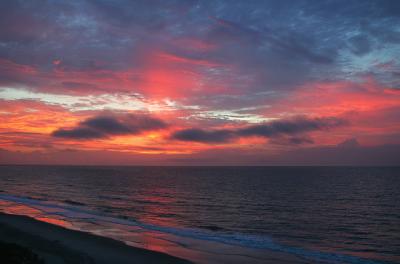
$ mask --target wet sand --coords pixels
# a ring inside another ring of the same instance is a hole
[[[122,264],[127,263],[192,263],[188,261],[175,257],[166,254],[129,246],[122,242],[107,238],[93,235],[88,233],[66,229],[62,227],[39,221],[33,219],[25,216],[12,215],[0,213],[0,242],[13,243],[29,249],[35,253],[47,263],[57,264],[72,263],[97,263],[101,264],[112,263],[118,263]]]

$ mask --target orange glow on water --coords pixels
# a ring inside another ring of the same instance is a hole
[[[68,222],[64,220],[52,218],[46,217],[37,217],[34,219],[41,221],[63,227],[68,228],[72,226],[71,223]]]

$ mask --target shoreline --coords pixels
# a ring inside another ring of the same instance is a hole
[[[25,216],[0,213],[0,242],[13,243],[31,250],[48,263],[58,263],[62,264],[67,263],[97,263],[101,264],[112,263],[131,263],[192,263],[190,261],[158,252],[130,246],[120,241],[105,237],[95,235],[81,231],[70,230],[63,227],[41,221]]]
[[[267,263],[303,264],[307,262],[299,256],[282,252],[265,249],[246,248],[239,245],[220,243],[218,241],[197,239],[190,236],[185,236],[181,237],[172,233],[159,233],[155,231],[138,228],[132,232],[134,236],[127,240],[118,235],[114,236],[112,232],[116,234],[120,231],[111,226],[102,226],[106,229],[93,229],[91,232],[84,223],[84,228],[72,229],[68,224],[70,219],[65,221],[56,217],[53,217],[52,213],[57,214],[51,206],[50,214],[46,214],[46,210],[40,209],[36,212],[35,206],[31,207],[23,201],[5,200],[0,199],[0,204],[4,200],[5,211],[0,210],[0,242],[12,243],[16,241],[21,246],[25,246],[28,250],[32,249],[32,245],[36,246],[42,244],[46,244],[50,247],[54,247],[59,245],[60,241],[62,242],[66,235],[59,235],[55,238],[50,235],[48,231],[56,230],[60,233],[60,228],[64,234],[76,233],[80,236],[89,237],[90,240],[111,240],[114,244],[117,243],[128,249],[137,250],[141,250],[174,258],[172,261],[164,258],[157,258],[153,262],[148,256],[136,262],[130,258],[128,262],[120,261],[116,263],[210,263],[225,263],[229,264],[252,263],[256,264]],[[88,254],[83,254],[82,250],[76,254],[76,250],[70,253],[69,247],[64,247],[56,252],[51,250],[50,255],[61,254],[62,258],[74,256],[79,259],[71,262],[49,261],[45,263],[115,263],[111,261],[92,261],[87,262],[83,256]],[[33,248],[35,253],[36,251],[45,255],[49,255],[46,248]],[[21,240],[36,241],[31,243],[20,243]],[[10,240],[10,237],[20,237],[20,240]],[[45,233],[45,242],[39,239]],[[85,224],[98,225],[89,221]],[[18,233],[5,235],[4,230],[8,233]],[[143,247],[135,244],[142,244],[147,246]],[[106,251],[110,245],[106,245]],[[49,245],[49,241],[54,243]],[[30,227],[26,228],[27,223]],[[5,236],[8,240],[4,240]]]

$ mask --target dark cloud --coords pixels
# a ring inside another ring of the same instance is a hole
[[[52,133],[52,136],[61,138],[80,139],[94,139],[105,138],[117,135],[138,134],[142,132],[160,129],[167,127],[167,124],[161,120],[147,115],[139,115],[129,114],[122,116],[97,116],[86,120],[78,124],[76,127],[67,129],[63,128],[57,130]]]
[[[40,36],[36,33],[41,30],[50,30],[51,24],[47,22],[44,16],[36,16],[34,12],[46,12],[46,9],[25,1],[0,1],[0,33],[1,31],[0,40],[4,43],[13,42],[26,43],[30,43],[36,40]]]
[[[300,117],[289,120],[284,120],[274,121],[258,125],[253,125],[241,128],[235,129],[208,130],[200,129],[187,129],[175,132],[171,137],[178,140],[208,143],[224,143],[239,137],[248,137],[255,136],[269,138],[276,138],[282,136],[296,135],[314,131],[320,131],[344,125],[348,122],[345,120],[333,117],[317,118],[312,119],[303,117]],[[286,141],[293,144],[312,143],[312,140],[307,137],[289,137]]]
[[[271,141],[268,142],[272,144],[283,145],[287,145],[291,146],[293,145],[297,145],[314,144],[314,142],[312,138],[306,135],[302,136],[293,136],[287,137],[287,136],[275,138],[272,138]]]
[[[130,126],[130,124],[126,124],[118,120],[113,117],[104,117],[100,116],[100,117],[91,118],[81,123],[81,125],[89,127],[93,129],[94,129],[105,132],[109,134],[119,134],[136,133],[135,129],[132,130],[129,126]],[[134,126],[140,125],[141,124],[134,124]]]
[[[302,137],[290,137],[288,140],[291,145],[309,144],[313,144],[315,142],[309,137],[306,136]]]
[[[210,131],[199,129],[186,129],[184,130],[178,131],[174,133],[172,137],[175,139],[183,141],[190,141],[208,143],[221,143],[226,142],[230,140],[235,136],[235,132],[230,130],[220,130]]]
[[[237,134],[243,136],[253,136],[272,137],[284,134],[288,135],[320,130],[336,127],[345,124],[346,122],[345,120],[333,117],[309,119],[300,117],[292,120],[275,121],[268,123],[259,125],[255,125],[244,128],[237,131]]]
[[[266,30],[265,35],[266,39],[275,51],[279,51],[286,56],[292,57],[292,60],[297,57],[307,60],[314,63],[318,63],[325,64],[332,63],[336,54],[331,51],[329,54],[326,50],[325,54],[321,52],[317,53],[314,40],[308,38],[295,32],[290,32],[290,31],[282,33],[283,32],[278,33],[278,31]]]
[[[350,48],[354,54],[361,56],[370,52],[371,48],[370,39],[366,36],[362,35],[358,35],[353,37],[349,40],[351,48],[350,46]]]
[[[108,70],[112,72],[129,69],[140,69],[147,53],[156,49],[182,57],[220,63],[239,71],[231,72],[228,67],[193,69],[214,84],[231,79],[230,88],[247,94],[251,91],[263,91],[293,89],[297,86],[314,80],[338,78],[337,72],[347,59],[336,60],[343,49],[362,55],[367,54],[377,48],[373,43],[399,42],[400,36],[395,27],[399,21],[397,1],[237,1],[155,1],[45,1],[39,5],[29,1],[6,1],[0,1],[0,58],[22,65],[34,66],[38,73],[32,77],[23,72],[1,72],[0,82],[11,84],[22,84],[36,90],[58,82],[60,75],[50,73],[55,67],[60,71],[79,71]],[[66,82],[61,84],[67,91],[81,89],[90,93],[94,90],[107,91],[108,87],[102,87],[102,83],[95,85]],[[179,39],[192,39],[214,44],[213,49],[207,51],[187,48],[191,45],[179,45]],[[63,62],[56,67],[52,62],[57,59]],[[56,93],[61,87],[53,86]],[[128,78],[141,78],[133,74]]]

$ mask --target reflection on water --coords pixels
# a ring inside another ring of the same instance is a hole
[[[23,167],[2,166],[0,170],[0,188],[4,191],[0,195],[12,195],[18,197],[28,197],[45,204],[29,206],[24,201],[7,208],[5,201],[0,199],[0,207],[5,212],[28,215],[62,225],[69,225],[72,229],[88,230],[92,232],[125,241],[130,244],[181,256],[190,255],[191,259],[204,259],[213,263],[218,257],[215,252],[223,253],[224,257],[238,253],[232,260],[242,259],[245,254],[252,258],[246,260],[254,263],[270,256],[269,250],[307,258],[322,259],[327,262],[343,255],[379,261],[400,262],[398,238],[400,229],[400,168],[361,168],[265,167],[216,167],[187,168],[173,167],[164,168],[150,167]],[[355,263],[373,263],[350,257],[340,262]],[[118,220],[94,218],[91,213]],[[46,203],[64,206],[66,210],[55,206],[46,207]]]
[[[9,214],[24,215],[29,216],[34,218],[41,214],[41,211],[31,207],[21,204],[9,203],[11,202],[5,201],[0,201],[0,205],[3,211],[4,212]]]
[[[40,221],[46,222],[52,224],[60,226],[67,228],[73,227],[71,226],[73,225],[64,220],[51,218],[47,217],[38,217],[34,219],[36,219]]]
[[[25,205],[20,203],[16,203],[4,200],[0,200],[0,207],[2,212],[9,214],[29,216],[30,217],[40,221],[50,223],[59,226],[67,228],[71,228],[72,224],[67,221],[60,218],[60,216],[54,215],[49,216],[44,212],[40,210],[30,206]]]

